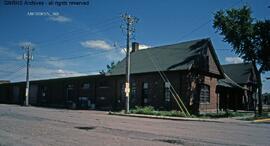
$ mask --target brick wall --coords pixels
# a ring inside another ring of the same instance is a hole
[[[200,103],[200,108],[199,106],[200,112],[215,112],[217,108],[217,96],[218,96],[216,92],[217,79],[212,77],[206,76],[205,76],[204,80],[204,84],[209,85],[210,87],[210,102],[208,103]]]

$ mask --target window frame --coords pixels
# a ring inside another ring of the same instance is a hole
[[[171,86],[170,82],[165,82],[164,85],[164,98],[165,102],[170,102],[171,100],[171,94],[170,90]]]
[[[199,96],[200,100],[200,104],[209,104],[211,101],[211,90],[210,85],[206,84],[200,84],[200,92]],[[203,93],[203,98],[202,96]]]
[[[85,82],[81,84],[81,89],[85,90],[89,90],[91,86],[89,82]],[[89,85],[87,86],[85,88],[85,85]]]
[[[132,98],[136,98],[137,92],[137,85],[135,81],[131,82],[131,96]]]
[[[149,103],[149,82],[146,81],[142,83],[142,89],[143,103],[145,105]]]

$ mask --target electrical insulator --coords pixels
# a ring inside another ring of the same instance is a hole
[[[27,57],[27,54],[24,53],[23,55],[23,59],[25,59],[26,61]]]

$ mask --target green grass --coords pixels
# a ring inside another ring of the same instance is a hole
[[[262,119],[270,118],[269,113],[267,112],[263,112],[262,115],[257,115],[255,116],[242,119],[240,120],[245,120],[250,121]]]
[[[163,116],[180,117],[185,117],[185,114],[182,112],[174,110],[170,111],[160,111],[153,109],[155,108],[151,106],[139,107],[141,106],[136,106],[135,108],[130,110],[130,113],[137,114],[154,115],[159,116]],[[220,118],[237,117],[242,117],[250,115],[250,113],[231,112],[230,112],[224,112],[220,113],[209,113],[198,115],[192,115],[189,117],[198,118]]]
[[[250,115],[250,113],[246,113],[234,112],[223,112],[219,113],[208,113],[199,115],[198,117],[203,118],[222,118],[237,117],[242,117]]]
[[[165,116],[180,117],[185,117],[184,113],[181,113],[183,112],[172,110],[174,111],[159,111],[155,110],[152,106],[147,106],[143,107],[137,106],[135,108],[130,110],[130,113],[137,114],[153,115],[160,116]]]

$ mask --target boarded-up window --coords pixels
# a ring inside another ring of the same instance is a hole
[[[164,92],[165,100],[166,102],[170,102],[171,97],[170,88],[170,83],[169,82],[165,82],[165,88]]]
[[[81,89],[89,89],[90,87],[90,83],[84,83],[81,85]]]
[[[149,95],[148,96],[149,92],[148,94],[149,90],[148,87],[149,89],[149,84],[146,82],[144,82],[143,85],[142,93],[143,103],[142,104],[144,105],[148,103],[148,97]]]
[[[205,84],[202,84],[200,87],[200,103],[209,103],[210,101],[210,86]]]
[[[101,81],[99,84],[99,88],[109,88],[109,84],[108,81]]]
[[[46,97],[47,95],[47,90],[48,90],[47,86],[41,86],[41,93],[42,97]]]
[[[120,84],[120,92],[121,98],[123,98],[124,100],[125,94],[125,84],[126,83],[122,82]]]
[[[136,96],[136,82],[132,82],[131,85],[131,97],[135,98]]]
[[[68,86],[67,84],[67,89],[72,90],[74,89],[74,85],[73,84],[69,84]]]

